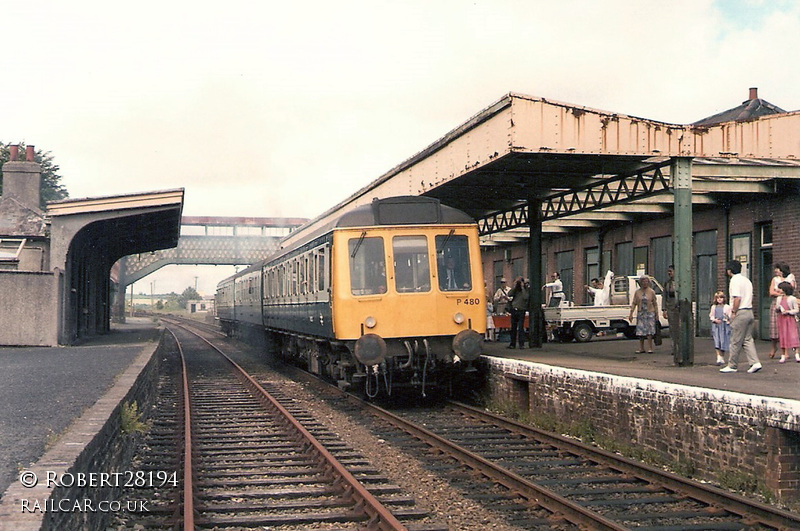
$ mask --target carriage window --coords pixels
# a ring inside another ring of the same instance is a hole
[[[439,279],[439,286],[442,291],[465,291],[471,289],[471,280],[469,251],[467,235],[454,235],[452,230],[449,234],[436,236],[436,256]]]
[[[318,291],[325,291],[325,277],[326,273],[325,264],[325,250],[320,248],[318,256]]]
[[[393,247],[396,289],[398,293],[421,292],[430,292],[430,275],[427,242],[426,236],[403,236],[393,238]]]
[[[351,291],[353,295],[368,295],[386,293],[386,280],[385,259],[383,239],[378,237],[367,238],[363,237],[350,239],[348,244],[350,267]]]
[[[298,294],[302,294],[307,292],[306,285],[306,271],[307,261],[303,258],[298,258],[299,271],[299,275]]]

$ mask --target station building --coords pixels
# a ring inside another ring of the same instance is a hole
[[[184,189],[104,197],[62,200],[48,203],[45,210],[40,209],[41,166],[34,161],[33,146],[28,146],[24,161],[19,159],[18,147],[11,146],[11,160],[3,165],[3,194],[0,198],[0,345],[31,346],[51,346],[74,343],[82,338],[109,331],[113,292],[110,277],[111,266],[122,256],[174,247],[179,237]]]
[[[800,163],[800,129],[777,132],[776,121],[795,116],[758,97],[757,89],[751,87],[748,98],[740,105],[686,126],[702,135],[719,134],[724,144],[734,145],[745,136],[743,128],[760,131],[764,138],[755,141],[746,152],[722,151],[715,157],[697,157],[692,160],[692,294],[695,335],[710,336],[709,312],[715,290],[727,291],[729,285],[724,265],[731,259],[740,260],[744,272],[754,283],[756,331],[761,338],[768,338],[768,319],[761,318],[770,308],[769,285],[775,262],[787,263],[794,272],[800,271]],[[652,275],[663,284],[667,279],[666,269],[673,263],[673,198],[668,194],[618,205],[546,224],[543,229],[540,285],[551,272],[560,273],[567,300],[576,305],[591,304],[586,286],[594,278],[602,278],[608,269],[620,275]],[[514,230],[483,237],[484,270],[492,293],[499,287],[501,278],[526,277],[529,269],[526,231]],[[785,144],[791,150],[775,158],[769,149]],[[664,171],[665,178],[669,179],[669,170]]]

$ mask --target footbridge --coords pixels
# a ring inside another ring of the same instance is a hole
[[[181,229],[178,245],[174,248],[128,256],[121,259],[115,268],[118,286],[120,290],[165,266],[174,264],[191,265],[236,265],[251,264],[267,257],[278,249],[278,242],[308,220],[300,218],[237,217],[182,216],[181,221]]]

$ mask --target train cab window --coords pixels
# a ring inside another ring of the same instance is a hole
[[[395,285],[398,293],[422,292],[430,292],[430,273],[427,240],[426,236],[399,236],[393,238],[392,243],[395,274]]]
[[[463,235],[454,235],[452,230],[448,235],[439,235],[435,237],[436,247],[437,268],[439,277],[439,288],[443,291],[467,291],[471,289],[471,278],[468,239]]]
[[[384,246],[383,239],[378,237],[365,238],[363,235],[359,238],[350,239],[348,243],[350,270],[351,293],[356,296],[365,295],[381,294],[386,292],[386,275]]]

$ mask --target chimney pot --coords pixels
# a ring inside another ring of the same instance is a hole
[[[17,161],[19,152],[19,146],[17,145],[11,145],[9,146],[10,154],[10,161]]]
[[[30,145],[26,146],[26,161],[29,162],[34,162],[35,160],[34,146]]]
[[[758,89],[755,87],[751,87],[749,90],[749,100],[754,100],[758,99],[758,92],[757,94]]]

